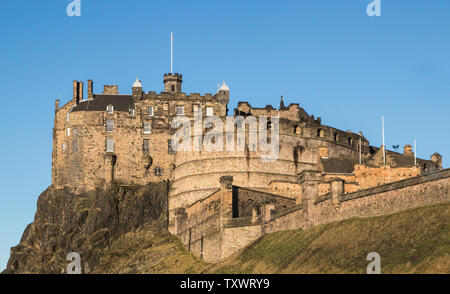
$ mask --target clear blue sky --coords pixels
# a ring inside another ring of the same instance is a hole
[[[417,138],[419,156],[427,158],[437,150],[444,156],[444,167],[450,167],[449,132],[450,112],[450,0],[382,0],[382,16],[370,18],[366,13],[367,0],[221,1],[142,1],[82,0],[82,16],[69,18],[66,13],[67,0],[23,1],[3,0],[0,6],[0,110],[1,153],[0,174],[1,179],[0,206],[0,270],[5,267],[11,247],[17,244],[26,225],[33,220],[38,196],[51,182],[51,159],[54,100],[60,96],[63,104],[72,97],[72,80],[94,79],[94,92],[100,92],[104,83],[117,83],[121,92],[131,93],[131,85],[138,74],[146,91],[162,91],[162,75],[170,70],[170,31],[175,35],[175,71],[184,74],[184,92],[214,93],[219,81],[226,80],[231,89],[230,110],[236,106],[237,101],[249,101],[253,106],[277,105],[281,94],[287,103],[298,103],[310,114],[322,117],[322,123],[345,130],[360,131],[376,146],[381,146],[381,115],[385,115],[387,145],[412,143]]]

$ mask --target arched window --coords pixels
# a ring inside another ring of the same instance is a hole
[[[348,139],[348,144],[349,146],[353,146],[353,140],[350,136]]]
[[[317,136],[320,137],[324,137],[324,130],[322,129],[318,129],[317,132]]]

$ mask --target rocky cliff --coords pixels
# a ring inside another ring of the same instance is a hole
[[[27,226],[19,244],[11,249],[11,255],[5,273],[65,273],[68,262],[66,258],[68,253],[75,252],[80,254],[83,273],[120,272],[189,272],[194,270],[197,265],[202,265],[201,261],[188,253],[177,239],[170,235],[165,228],[167,220],[167,181],[134,187],[115,187],[107,191],[101,189],[83,194],[74,194],[65,189],[56,190],[50,187],[39,196],[34,222]]]

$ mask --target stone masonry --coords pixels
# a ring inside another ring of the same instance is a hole
[[[169,142],[178,129],[172,128],[172,120],[179,115],[186,116],[193,123],[195,113],[201,113],[203,117],[215,116],[224,120],[227,116],[230,91],[225,81],[215,94],[183,93],[182,89],[183,75],[170,73],[163,76],[164,89],[162,93],[145,92],[139,79],[133,83],[130,94],[121,94],[117,85],[104,85],[102,94],[95,94],[93,81],[88,79],[85,96],[83,82],[73,80],[73,98],[60,108],[60,100],[55,100],[55,116],[53,132],[52,183],[55,188],[66,187],[75,192],[94,190],[98,187],[107,188],[114,183],[125,186],[139,185],[166,180],[170,181],[168,229],[172,233],[178,235],[189,250],[208,261],[216,261],[227,257],[267,232],[308,226],[355,216],[375,215],[439,201],[448,201],[448,176],[448,172],[442,172],[442,158],[437,152],[428,160],[415,158],[410,145],[406,145],[403,154],[372,146],[361,132],[343,131],[323,124],[321,119],[309,114],[297,104],[284,105],[283,96],[277,109],[269,105],[263,108],[255,108],[246,102],[239,102],[231,117],[269,117],[268,129],[271,117],[279,117],[279,156],[275,162],[261,162],[262,151],[251,149],[253,143],[249,139],[253,131],[244,120],[245,150],[217,151],[175,151]],[[395,186],[405,181],[424,178],[428,180],[409,186]],[[440,184],[440,192],[432,195],[429,201],[422,197]],[[203,137],[212,128],[202,123]],[[379,187],[397,187],[390,191],[372,190]],[[396,192],[396,189],[407,189],[408,193]],[[394,203],[392,208],[382,203]],[[439,174],[441,178],[433,179],[434,174]]]

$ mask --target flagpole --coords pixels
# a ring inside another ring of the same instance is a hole
[[[382,131],[383,147],[383,161],[385,165],[386,163],[386,154],[385,139],[384,122],[384,116],[382,116]]]
[[[173,32],[171,32],[171,72],[173,75]]]

